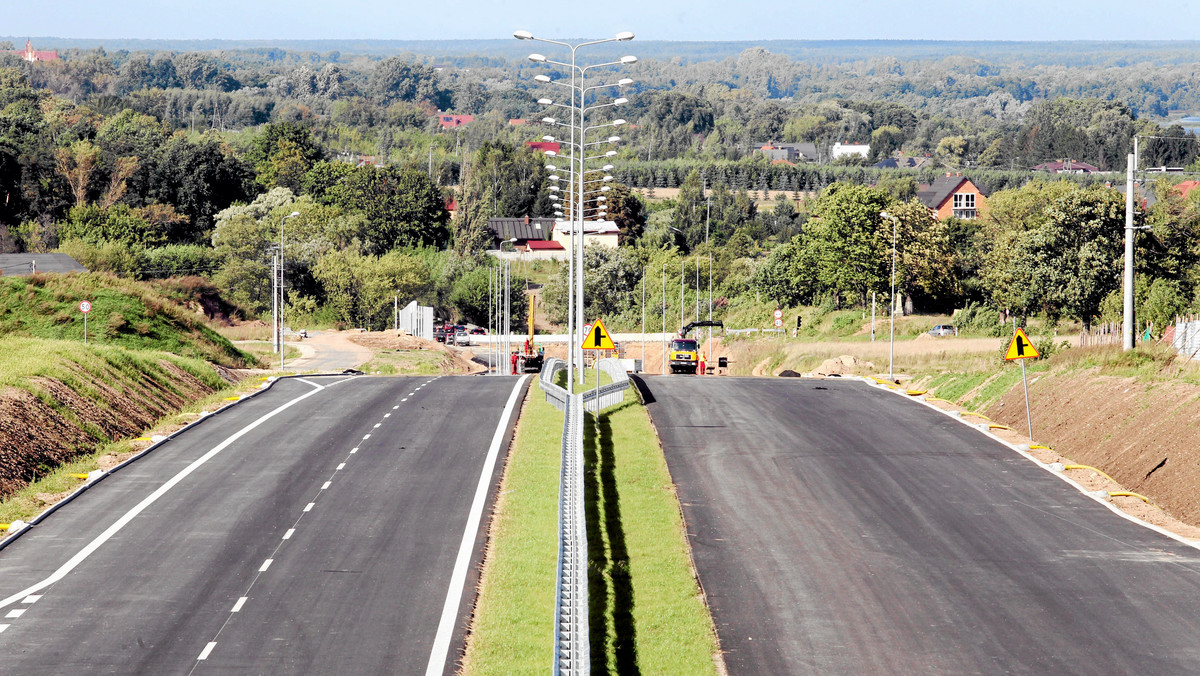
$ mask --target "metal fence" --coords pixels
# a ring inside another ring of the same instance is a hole
[[[1200,354],[1200,318],[1193,316],[1177,318],[1172,339],[1172,344],[1181,355],[1190,359],[1195,358]]]
[[[608,407],[621,403],[624,398],[624,392],[630,387],[630,381],[622,363],[620,359],[610,358],[598,360],[597,365],[598,370],[603,372],[610,376],[613,382],[585,392],[582,397],[585,410],[593,413]]]
[[[540,384],[545,396],[546,401],[560,410],[566,411],[569,395],[566,389],[555,384],[556,374],[567,369],[566,361],[558,358],[550,357],[545,360],[539,375]]]

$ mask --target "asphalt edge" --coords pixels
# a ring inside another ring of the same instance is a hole
[[[343,375],[346,374],[294,374],[271,377],[261,386],[251,393],[243,395],[236,400],[190,422],[117,465],[102,471],[93,478],[90,478],[68,495],[48,507],[28,522],[23,523],[21,527],[0,539],[0,552],[59,509],[68,504],[104,479],[145,456],[179,435],[201,423],[231,409],[239,403],[253,398],[272,389],[277,382],[284,379]]]
[[[1063,472],[1055,471],[1050,464],[1044,463],[1032,455],[1020,444],[1014,444],[1003,439],[991,432],[988,425],[968,421],[955,411],[950,411],[940,408],[925,400],[924,396],[909,395],[905,389],[896,385],[861,376],[843,377],[846,380],[856,380],[876,389],[884,390],[920,404],[972,428],[999,443],[1009,448],[1047,472],[1072,486],[1087,497],[1106,507],[1115,514],[1129,521],[1159,533],[1189,547],[1200,550],[1200,540],[1191,540],[1128,513],[1072,479]]]

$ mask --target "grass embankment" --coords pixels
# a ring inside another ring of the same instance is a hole
[[[254,358],[238,349],[207,325],[200,303],[186,285],[179,281],[139,282],[99,273],[82,273],[63,275],[37,275],[0,279],[0,334],[83,342],[84,318],[78,304],[85,299],[93,305],[87,319],[88,342],[134,349],[153,350],[202,359],[227,366],[239,367],[254,365]]]
[[[455,362],[449,353],[431,350],[381,350],[368,362],[358,368],[364,372],[373,375],[441,375],[448,372],[453,372]]]
[[[631,389],[622,405],[601,413],[598,436],[590,415],[585,442],[590,558],[590,591],[593,670],[597,673],[628,673],[635,667],[645,674],[715,674],[716,639],[711,620],[693,574],[677,498],[648,415]],[[557,511],[562,415],[547,403],[536,383],[524,407],[498,499],[486,566],[464,666],[466,675],[543,673],[552,657],[554,588],[557,556]]]
[[[81,480],[71,474],[88,472],[101,466],[103,456],[124,456],[147,444],[129,438],[155,425],[173,425],[191,418],[179,411],[213,406],[229,393],[231,386],[205,361],[166,353],[124,349],[119,347],[11,336],[0,338],[0,500],[0,523],[29,518],[42,510],[56,495],[74,488]]]

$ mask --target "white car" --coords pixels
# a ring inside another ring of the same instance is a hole
[[[463,330],[455,334],[454,339],[454,344],[457,346],[471,346],[471,339],[469,334]]]
[[[937,325],[929,331],[930,336],[938,337],[953,336],[957,335],[957,329],[952,325]]]

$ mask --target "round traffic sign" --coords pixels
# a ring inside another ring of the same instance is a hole
[[[777,320],[781,319],[783,314],[781,309],[776,309],[774,312],[774,316]]]
[[[89,313],[92,308],[91,302],[86,301],[82,301],[79,305],[79,310],[85,314]]]
[[[781,327],[782,325],[782,320],[781,318],[777,318],[773,321],[776,327]]]

